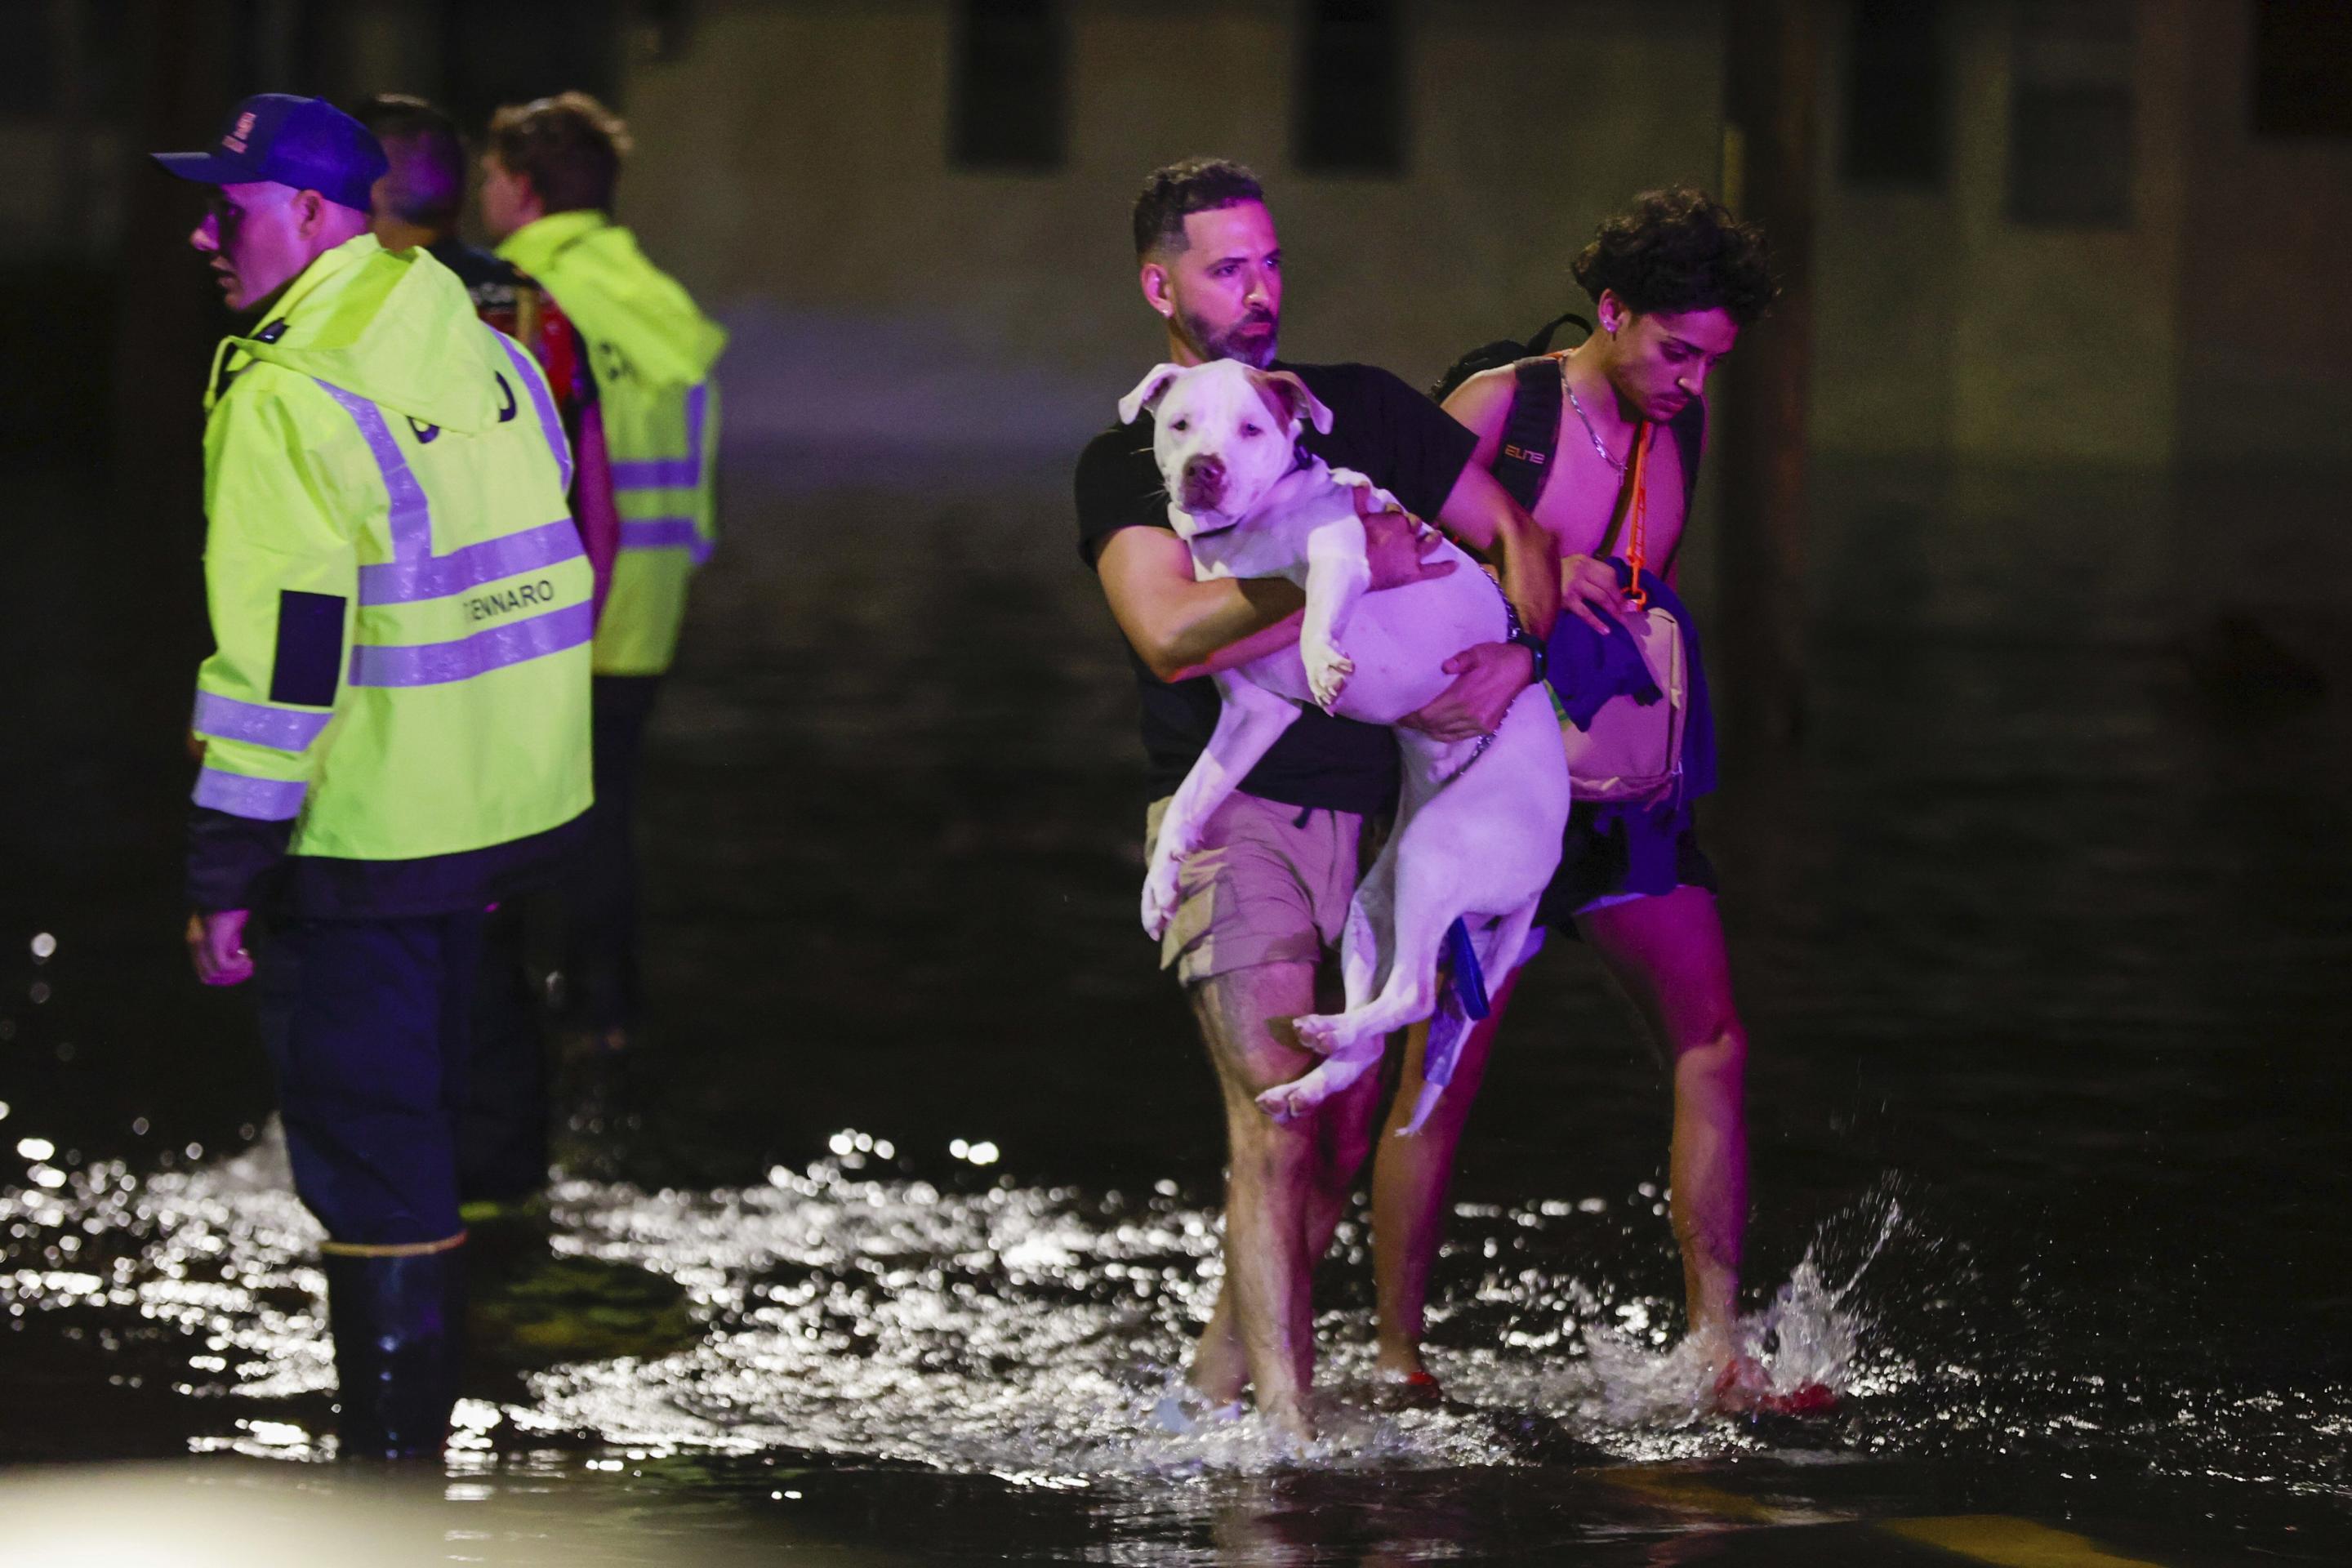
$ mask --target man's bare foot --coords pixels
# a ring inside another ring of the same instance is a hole
[[[1304,1397],[1296,1395],[1272,1400],[1260,1400],[1257,1406],[1259,1412],[1274,1428],[1301,1445],[1310,1444],[1316,1439],[1317,1432]]]
[[[1224,1297],[1221,1295],[1213,1314],[1199,1338],[1185,1378],[1191,1388],[1212,1405],[1222,1405],[1240,1399],[1251,1384],[1246,1354],[1227,1309]]]

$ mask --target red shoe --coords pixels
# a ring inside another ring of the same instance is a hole
[[[1391,1412],[1437,1407],[1443,1401],[1443,1388],[1439,1380],[1424,1368],[1400,1377],[1385,1373],[1381,1375],[1376,1384],[1375,1407]]]
[[[1775,1392],[1763,1380],[1761,1369],[1744,1360],[1736,1360],[1725,1366],[1715,1384],[1712,1401],[1718,1409],[1732,1413],[1800,1416],[1820,1415],[1832,1410],[1839,1404],[1838,1394],[1825,1384],[1813,1382],[1787,1392]]]

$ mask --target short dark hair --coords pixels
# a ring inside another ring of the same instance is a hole
[[[425,99],[407,94],[378,93],[361,102],[353,116],[382,142],[390,163],[386,206],[401,221],[427,228],[453,226],[460,215],[467,184],[466,157],[462,140],[451,117]]]
[[[1135,247],[1139,258],[1164,250],[1181,251],[1187,246],[1183,222],[1191,214],[1265,200],[1262,188],[1253,171],[1239,163],[1223,159],[1192,158],[1164,166],[1148,176],[1134,204],[1132,218]]]
[[[573,90],[524,104],[505,106],[495,112],[488,128],[489,149],[507,171],[527,176],[547,213],[611,208],[622,162],[633,146],[625,122],[592,95]]]
[[[1780,292],[1763,233],[1702,192],[1684,185],[1642,193],[1627,210],[1605,221],[1573,265],[1574,279],[1597,303],[1603,290],[1612,290],[1636,314],[1677,313],[1720,308],[1743,328],[1761,315]]]

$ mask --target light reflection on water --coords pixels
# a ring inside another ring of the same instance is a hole
[[[1846,1396],[1833,1416],[1804,1423],[1727,1420],[1699,1408],[1706,1373],[1670,1348],[1675,1304],[1622,1289],[1591,1264],[1623,1246],[1654,1246],[1656,1192],[1458,1207],[1453,1247],[1489,1264],[1461,1314],[1504,1313],[1471,1344],[1436,1318],[1448,1397],[1441,1409],[1381,1410],[1370,1379],[1370,1321],[1360,1310],[1323,1313],[1322,1437],[1301,1452],[1251,1416],[1172,1431],[1160,1413],[1218,1283],[1215,1217],[1164,1184],[1148,1194],[998,1184],[959,1191],[898,1174],[850,1143],[850,1152],[738,1190],[646,1192],[623,1184],[563,1181],[553,1190],[551,1250],[667,1277],[685,1290],[700,1331],[686,1350],[557,1365],[530,1377],[526,1399],[463,1403],[450,1464],[460,1472],[546,1449],[581,1453],[589,1470],[694,1454],[911,1464],[1040,1489],[1092,1489],[1139,1500],[1206,1478],[1604,1466],[1624,1462],[2135,1451],[2164,1474],[2275,1482],[2310,1493],[2345,1495],[2340,1454],[2352,1417],[2347,1388],[2163,1388],[2034,1357],[2035,1306],[2015,1303],[2008,1334],[1962,1310],[1971,1289],[1966,1251],[1927,1234],[1885,1190],[1822,1226],[1792,1277],[1747,1327],[1783,1386],[1824,1380]],[[0,1304],[13,1319],[47,1315],[132,1352],[117,1381],[158,1375],[199,1404],[231,1394],[190,1446],[282,1458],[323,1457],[314,1408],[331,1384],[313,1223],[286,1189],[281,1152],[268,1139],[236,1159],[142,1178],[111,1161],[74,1170],[63,1186],[0,1193]],[[1339,1243],[1348,1268],[1365,1267],[1360,1224],[1350,1221]]]

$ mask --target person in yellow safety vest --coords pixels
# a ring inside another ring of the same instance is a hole
[[[189,243],[210,262],[232,310],[259,313],[261,326],[220,345],[207,397],[205,577],[216,650],[200,668],[193,727],[205,746],[189,828],[190,945],[200,979],[235,985],[257,969],[245,944],[249,911],[264,910],[260,1010],[299,1194],[321,1222],[345,1456],[406,1457],[440,1451],[455,1394],[463,1279],[455,1110],[465,1099],[468,1024],[486,907],[550,874],[590,807],[589,676],[593,576],[564,501],[572,461],[547,384],[521,348],[478,321],[463,284],[424,251],[386,252],[369,232],[369,190],[386,161],[365,128],[321,100],[270,93],[244,100],[210,149],[156,156],[169,173],[217,188]]]
[[[719,426],[719,392],[710,374],[727,336],[610,216],[622,160],[630,148],[625,126],[592,96],[572,92],[498,110],[488,127],[480,204],[499,256],[518,267],[549,297],[551,324],[575,332],[580,353],[567,356],[551,341],[550,371],[570,363],[572,374],[556,376],[581,460],[573,498],[593,560],[611,562],[594,642],[596,805],[590,837],[566,890],[571,923],[564,969],[571,1020],[606,1059],[630,1040],[638,1010],[633,805],[643,731],[677,643],[690,576],[715,547],[715,473]]]

